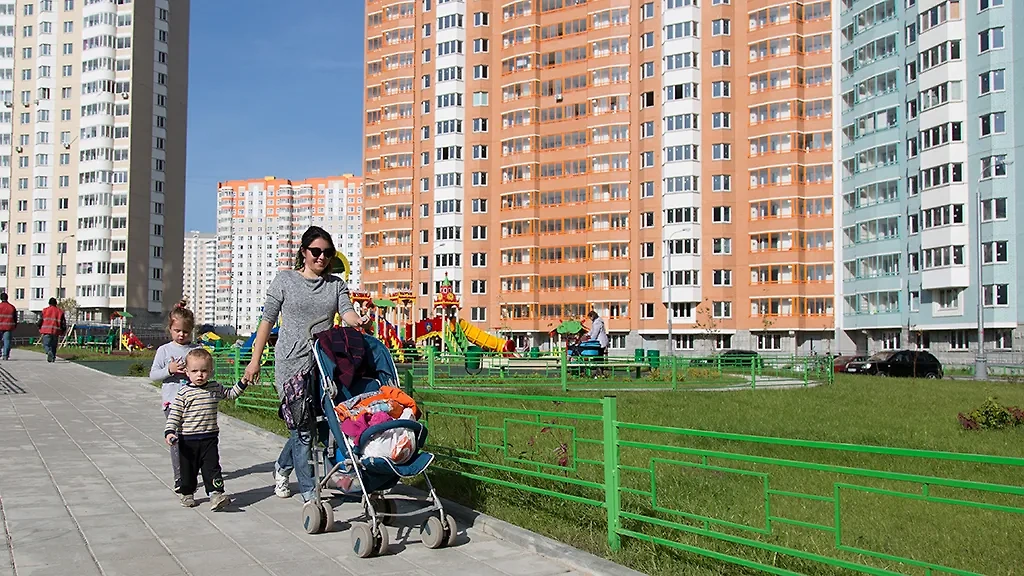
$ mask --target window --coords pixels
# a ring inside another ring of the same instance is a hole
[[[471,294],[478,295],[483,295],[487,293],[487,281],[480,279],[478,280],[471,280]]]
[[[988,307],[1005,306],[1009,305],[1008,284],[993,284],[983,286],[983,298],[984,306]]]
[[[471,307],[471,321],[478,322],[486,322],[486,307]]]
[[[1005,90],[1005,69],[999,69],[985,72],[981,74],[979,79],[980,81],[979,94],[984,95]]]
[[[729,67],[731,64],[731,54],[729,50],[714,50],[712,53],[712,67]]]
[[[1006,155],[994,155],[981,158],[981,179],[988,179],[998,177],[1007,177],[1007,169]]]
[[[474,27],[480,27],[489,26],[489,12],[478,12],[474,14]]]
[[[731,248],[731,238],[714,238],[712,243],[713,247],[713,254],[720,255],[727,255],[732,253]]]
[[[982,244],[982,260],[984,264],[999,263],[1004,263],[1008,262],[1008,241],[993,241],[991,242],[986,242]]]
[[[731,302],[727,301],[714,301],[712,307],[712,312],[713,318],[719,319],[722,318],[732,318],[731,309]]]
[[[715,206],[712,210],[712,223],[727,223],[731,222],[731,207],[727,206]]]
[[[980,116],[980,137],[989,136],[993,134],[1003,134],[1006,132],[1005,119],[1005,112],[994,112]]]
[[[730,35],[730,19],[717,19],[712,21],[712,36],[724,36]]]
[[[991,50],[1000,49],[1005,47],[1004,30],[1002,26],[985,30],[979,33],[979,54],[985,53]]]
[[[1004,0],[979,0],[979,12],[987,10],[991,8],[1004,6]]]
[[[1003,220],[1007,219],[1007,198],[995,198],[982,201],[982,222],[990,222],[996,220]]]

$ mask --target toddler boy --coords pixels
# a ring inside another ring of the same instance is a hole
[[[221,400],[238,398],[245,390],[248,384],[240,382],[228,390],[217,382],[209,380],[213,373],[214,363],[212,355],[205,349],[199,348],[189,351],[185,358],[185,372],[189,381],[181,387],[171,403],[165,428],[165,439],[168,445],[178,444],[181,477],[180,492],[181,506],[192,507],[196,505],[194,494],[197,488],[197,476],[201,473],[213,512],[222,510],[230,501],[224,492],[224,484],[219,459],[219,429],[217,421],[218,405]]]

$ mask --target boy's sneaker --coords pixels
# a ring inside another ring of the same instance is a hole
[[[176,480],[174,483],[173,490],[174,493],[179,494],[181,493],[180,480]]]
[[[275,494],[281,498],[289,498],[291,494],[289,486],[289,476],[282,474],[278,471],[275,470],[274,474],[275,488]]]
[[[196,503],[193,494],[180,494],[180,502],[182,507],[189,508],[195,507]]]
[[[225,493],[221,492],[215,492],[210,499],[210,507],[211,511],[219,511],[223,509],[230,503],[230,499]]]

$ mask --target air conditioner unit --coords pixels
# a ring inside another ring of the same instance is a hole
[[[129,99],[130,95],[129,92],[122,92],[121,95],[122,98],[126,100]]]
[[[563,100],[563,95],[559,93],[555,95],[555,101],[558,102],[562,102]]]

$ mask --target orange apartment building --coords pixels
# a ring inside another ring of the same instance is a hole
[[[675,351],[738,348],[787,351],[823,350],[834,337],[832,3],[774,0],[525,0],[369,0],[366,28],[364,287],[377,294],[413,289],[424,317],[443,277],[452,278],[463,302],[462,316],[480,327],[512,334],[520,345],[547,345],[547,335],[562,319],[580,317],[593,309],[607,319],[614,349],[665,348],[670,330]]]
[[[348,174],[338,176],[292,180],[270,176],[255,179],[226,181],[218,184],[216,283],[216,323],[220,326],[231,326],[237,333],[248,333],[255,330],[261,317],[267,289],[279,270],[293,268],[303,232],[311,225],[321,226],[331,234],[337,249],[347,256],[351,269],[349,284],[352,289],[360,287],[363,197],[362,192],[362,178]]]

